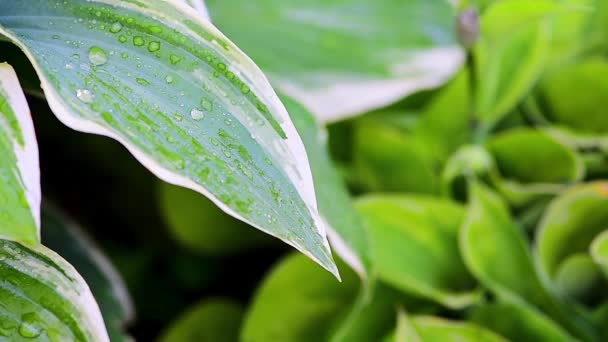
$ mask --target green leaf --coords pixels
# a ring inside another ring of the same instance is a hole
[[[204,300],[194,306],[186,312],[179,316],[170,326],[160,339],[161,342],[183,342],[188,341],[211,342],[225,342],[238,341],[238,337],[244,311],[242,305],[233,300],[220,298],[213,298]]]
[[[183,246],[197,253],[213,256],[227,256],[262,247],[270,242],[262,233],[251,229],[244,223],[239,221],[228,215],[206,198],[191,190],[159,181],[159,190],[160,208],[172,236]]]
[[[43,244],[58,253],[76,269],[86,281],[101,310],[111,341],[126,341],[130,339],[125,333],[125,325],[132,321],[135,317],[134,307],[124,281],[106,257],[80,227],[54,209],[45,206],[42,212],[42,240]]]
[[[500,298],[509,302],[527,302],[537,307],[554,319],[576,336],[583,336],[587,339],[593,339],[595,333],[587,320],[573,308],[556,300],[545,286],[538,274],[527,243],[520,228],[513,223],[507,207],[498,196],[485,186],[473,180],[469,188],[469,206],[465,221],[460,231],[460,245],[465,263],[469,269],[484,286],[493,292]]]
[[[475,308],[470,318],[471,321],[498,333],[508,338],[513,341],[571,341],[575,339],[571,336],[558,325],[542,313],[530,306],[524,303],[509,302],[499,302],[492,304],[488,304],[481,306]]]
[[[342,268],[343,283],[338,283],[328,274],[322,271],[301,255],[292,254],[280,262],[271,272],[261,284],[245,317],[244,325],[241,334],[241,338],[244,342],[281,341],[289,342],[322,340],[330,335],[333,325],[341,315],[345,314],[354,300],[357,292],[358,282],[355,273]]]
[[[549,135],[540,130],[521,128],[517,128],[497,135],[488,141],[487,146],[494,158],[501,174],[505,177],[523,183],[565,183],[580,180],[584,174],[584,166],[581,159],[570,149],[562,145]]]
[[[395,128],[383,123],[368,119],[357,121],[355,128],[355,139],[353,148],[354,168],[358,181],[366,190],[373,191],[435,193],[437,188],[437,177],[433,171],[431,163],[426,160],[426,155],[433,155],[423,142],[407,135]]]
[[[0,322],[0,337],[12,341],[26,341],[35,338],[42,341],[109,341],[98,306],[86,283],[73,267],[55,253],[41,245],[29,247],[7,240],[0,240]]]
[[[550,53],[550,37],[551,31],[550,20],[544,17],[559,7],[553,0],[539,0],[532,3],[526,0],[506,0],[493,3],[484,14],[481,19],[481,39],[475,50],[475,54],[477,79],[476,112],[486,129],[490,128],[512,109],[530,89],[542,73]]]
[[[336,272],[321,220],[317,212],[312,178],[304,147],[284,107],[261,72],[252,61],[211,24],[189,7],[174,1],[102,0],[34,0],[27,3],[10,1],[0,2],[0,33],[22,48],[38,72],[49,105],[62,122],[75,129],[111,137],[122,143],[145,166],[165,181],[192,189],[205,195],[229,214],[281,239],[304,253],[332,272]]]
[[[210,20],[208,10],[205,4],[205,0],[179,0],[184,2],[194,8],[204,19],[209,20]]]
[[[454,34],[455,9],[446,0],[411,0],[407,1],[379,0],[375,1],[357,0],[340,1],[334,0],[291,1],[267,0],[253,2],[245,0],[212,0],[207,2],[213,21],[262,67],[276,86],[305,106],[321,121],[334,121],[387,105],[419,90],[439,86],[457,71],[464,59]]]
[[[326,230],[333,249],[345,262],[363,278],[368,276],[371,268],[368,237],[359,215],[352,205],[352,200],[341,176],[334,166],[327,149],[327,132],[318,125],[314,117],[302,106],[286,96],[279,96],[285,105],[296,128],[302,139],[307,152],[313,176],[319,211],[326,224]]]
[[[0,157],[0,200],[0,237],[17,240],[31,245],[40,241],[40,182],[38,154],[38,149],[30,113],[26,100],[14,70],[7,64],[2,63],[0,67]]]
[[[565,259],[577,253],[587,252],[590,244],[595,237],[608,227],[608,182],[595,182],[574,187],[553,200],[546,211],[538,227],[535,244],[541,270],[551,279],[555,278],[558,267]]]
[[[403,309],[399,309],[397,316],[397,324],[393,339],[391,336],[385,339],[385,342],[390,342],[391,340],[397,342],[422,342],[422,339],[416,330],[409,317]]]
[[[373,259],[379,279],[407,293],[430,299],[451,308],[462,308],[474,303],[478,296],[474,289],[475,283],[462,262],[458,248],[458,230],[463,218],[464,212],[463,208],[450,201],[421,196],[385,195],[361,197],[357,202],[357,207],[363,217],[371,238]]]
[[[430,342],[455,341],[472,342],[493,342],[506,341],[505,339],[486,329],[471,323],[467,323],[447,320],[442,318],[430,316],[415,316],[410,319],[410,324],[402,324],[400,329],[404,332],[407,328],[407,334],[410,339],[403,339],[398,337],[405,337],[406,334],[398,335],[399,331],[399,327],[395,335],[387,338],[385,342],[392,342],[417,341],[410,336],[419,336],[420,341]],[[413,326],[415,332],[410,330]]]
[[[548,119],[556,123],[579,131],[591,133],[608,133],[608,116],[605,110],[605,101],[608,94],[608,63],[604,57],[592,57],[565,67],[545,78],[542,83],[542,92],[549,107]]]
[[[603,271],[605,276],[608,277],[608,231],[604,231],[597,236],[593,241],[590,248],[591,256],[594,261]]]
[[[590,256],[586,253],[578,253],[570,256],[566,259],[558,266],[555,277],[556,288],[563,294],[580,302],[587,303],[594,303],[597,299],[601,298],[601,293],[605,285],[601,272]]]

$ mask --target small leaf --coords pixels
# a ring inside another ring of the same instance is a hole
[[[558,265],[555,277],[556,288],[563,294],[579,302],[592,304],[602,297],[601,293],[605,285],[601,272],[591,258],[587,253],[578,253],[570,256]]]
[[[130,339],[125,333],[126,325],[135,318],[134,308],[125,283],[119,274],[107,258],[80,228],[56,210],[45,206],[42,213],[42,227],[43,231],[42,238],[44,245],[52,249],[72,264],[87,282],[101,310],[109,334],[112,341],[126,341]]]
[[[498,333],[514,341],[571,341],[575,339],[571,336],[558,325],[542,313],[530,306],[524,303],[516,303],[500,302],[493,304],[488,304],[475,308],[470,319],[471,321]]]
[[[499,197],[485,186],[473,180],[469,188],[469,206],[465,221],[460,231],[460,245],[465,263],[469,269],[482,284],[493,292],[501,299],[510,302],[527,302],[535,306],[557,321],[566,329],[577,337],[581,336],[591,339],[595,338],[595,332],[585,317],[575,310],[564,303],[557,301],[545,286],[537,272],[527,243],[520,228],[513,223],[508,209]]]
[[[565,183],[580,180],[584,174],[584,165],[576,153],[559,143],[547,134],[541,131],[532,129],[519,128],[510,130],[495,136],[487,142],[487,147],[494,157],[500,173],[505,177],[523,183]]]
[[[254,231],[244,223],[228,215],[216,206],[210,200],[191,190],[160,182],[159,187],[160,208],[172,236],[182,245],[190,250],[204,255],[217,256],[227,256],[262,247],[269,244],[269,239],[259,231]]]
[[[7,240],[0,240],[0,322],[0,336],[10,341],[36,338],[54,341],[109,341],[98,306],[86,283],[73,267],[55,253],[41,245],[29,247]]]
[[[357,181],[366,189],[370,191],[434,193],[437,188],[437,177],[433,172],[431,163],[426,160],[425,156],[433,154],[423,143],[386,124],[365,119],[357,122],[355,129],[355,140],[353,149],[354,167],[357,177]]]
[[[559,264],[572,255],[582,252],[587,252],[592,240],[600,233],[608,227],[608,182],[595,182],[574,187],[565,192],[554,200],[547,209],[538,227],[535,242],[540,267],[551,280],[555,278]]]
[[[281,239],[304,253],[332,272],[336,272],[321,220],[317,212],[312,178],[304,147],[284,107],[257,66],[210,23],[184,4],[159,0],[138,1],[98,0],[35,0],[27,2],[0,1],[0,33],[23,49],[37,71],[50,107],[62,122],[77,130],[111,137],[122,143],[140,162],[163,180],[203,193],[227,213]]]
[[[478,76],[477,82],[479,86],[476,98],[476,112],[486,129],[490,128],[494,125],[518,103],[540,76],[548,59],[550,51],[550,38],[551,28],[549,20],[544,16],[558,8],[554,1],[548,0],[535,1],[533,4],[525,0],[507,0],[494,2],[486,11],[482,17],[481,27],[482,35],[480,42],[475,48],[476,72]]]
[[[605,102],[608,95],[608,62],[602,57],[592,57],[560,69],[544,79],[542,83],[542,92],[549,107],[548,119],[557,124],[565,126],[574,130],[591,133],[608,133],[608,117],[605,110]]]
[[[357,201],[357,207],[363,217],[371,238],[373,259],[379,279],[407,293],[429,299],[451,308],[462,308],[474,303],[478,295],[474,290],[475,283],[463,264],[458,249],[458,231],[464,215],[464,209],[453,202],[428,197],[378,195],[363,197]]]
[[[333,326],[340,316],[346,313],[356,296],[358,282],[355,273],[348,272],[348,268],[342,269],[343,283],[338,283],[328,274],[316,267],[308,260],[300,255],[292,254],[280,262],[271,272],[261,284],[245,317],[244,325],[241,334],[241,339],[245,342],[286,341],[300,341],[304,342],[322,340],[330,334]]]
[[[326,144],[327,133],[317,123],[314,117],[302,106],[286,96],[280,96],[281,100],[285,105],[296,128],[302,139],[307,152],[313,176],[319,211],[326,223],[326,230],[334,251],[354,270],[363,278],[367,278],[371,267],[368,236],[358,213],[354,208],[348,191],[339,173],[335,168],[329,155]]]
[[[454,33],[455,11],[448,1],[441,0],[377,1],[358,0],[338,1],[334,0],[290,1],[266,0],[253,2],[245,0],[212,0],[207,2],[213,21],[262,67],[276,86],[302,104],[323,122],[335,121],[385,106],[419,90],[437,87],[446,81],[458,70],[464,59]]]
[[[607,278],[608,276],[608,231],[604,231],[597,236],[593,241],[591,245],[590,252],[594,262],[601,268]]]
[[[402,324],[401,329],[407,328],[409,329],[414,328],[421,341],[437,342],[446,341],[479,342],[502,342],[507,340],[492,332],[474,324],[447,320],[438,317],[428,316],[415,316],[410,319],[410,324],[406,325]],[[389,336],[385,341],[392,342],[412,341],[410,340],[398,339],[397,332],[393,336]],[[414,332],[408,331],[410,335]]]
[[[177,318],[170,326],[160,339],[161,342],[173,342],[196,341],[204,342],[237,341],[243,314],[243,306],[231,299],[216,298],[204,300],[197,304]]]
[[[14,70],[7,64],[1,63],[0,68],[0,227],[0,237],[17,240],[27,244],[33,244],[40,241],[40,182],[38,154],[38,149],[32,120],[26,100]]]

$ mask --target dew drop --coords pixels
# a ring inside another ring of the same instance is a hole
[[[135,36],[133,39],[133,44],[136,46],[143,46],[145,43],[144,39],[140,36]]]
[[[170,55],[170,60],[171,64],[175,65],[176,64],[183,59],[180,56],[173,54]]]
[[[110,30],[111,33],[117,33],[121,31],[123,26],[122,25],[120,22],[116,22],[111,25]]]
[[[171,84],[172,84],[174,80],[173,76],[169,75],[168,74],[165,78],[166,83]]]
[[[199,121],[203,119],[204,117],[204,112],[195,108],[191,110],[190,114],[193,120]]]
[[[154,52],[160,50],[160,42],[156,41],[153,41],[148,44],[148,51],[150,52]]]
[[[89,51],[89,60],[93,65],[98,66],[104,65],[108,61],[108,57],[106,51],[99,47],[95,46],[93,46]]]
[[[41,334],[42,330],[39,319],[36,313],[32,312],[21,315],[21,323],[18,329],[20,335],[25,338],[32,339],[37,337]]]
[[[136,82],[141,85],[146,86],[150,85],[150,82],[147,80],[143,78],[136,78]]]
[[[92,103],[95,97],[93,93],[90,90],[86,89],[77,89],[76,94],[77,98],[83,102],[86,103]]]
[[[120,43],[126,43],[127,39],[127,37],[123,35],[120,35],[118,39]]]
[[[250,92],[250,88],[246,84],[242,84],[241,89],[242,94],[248,94]]]
[[[201,104],[202,108],[208,111],[211,111],[213,107],[213,105],[211,101],[209,99],[205,98],[206,99],[201,100]]]

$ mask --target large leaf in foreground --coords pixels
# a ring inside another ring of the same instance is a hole
[[[280,89],[303,104],[322,121],[334,121],[384,106],[418,90],[439,86],[457,71],[464,59],[454,34],[455,9],[446,0],[346,0],[314,0],[310,1],[276,0],[249,1],[245,0],[211,0],[207,2],[212,20],[256,61]]]
[[[113,342],[126,341],[130,339],[125,333],[125,325],[135,318],[134,308],[126,286],[120,275],[107,258],[77,224],[54,209],[45,206],[42,212],[42,242],[73,265],[86,281],[101,310],[109,336]]]
[[[327,148],[327,133],[317,123],[316,119],[301,105],[286,96],[281,96],[281,99],[287,108],[296,128],[301,136],[308,155],[318,201],[319,212],[327,224],[326,228],[328,237],[335,252],[364,279],[368,276],[371,266],[368,237],[359,214],[352,205],[352,200],[341,176],[333,164]]]
[[[0,340],[21,341],[35,339],[45,341],[109,341],[99,309],[86,283],[73,267],[55,253],[41,245],[34,247],[26,247],[18,243],[6,240],[0,240],[0,322]]]
[[[190,188],[207,196],[228,213],[292,245],[331,271],[336,271],[317,210],[312,179],[304,147],[286,111],[264,76],[252,61],[214,27],[187,5],[171,1],[68,0],[0,1],[0,33],[21,47],[37,70],[50,107],[63,122],[74,129],[112,137],[126,146],[140,162],[165,181]]]
[[[40,207],[40,187],[37,144],[29,109],[26,100],[14,71],[8,64],[0,64],[0,237],[14,239],[27,243],[39,242]]]

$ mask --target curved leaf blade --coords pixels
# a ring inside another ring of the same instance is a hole
[[[608,277],[608,230],[599,234],[593,241],[590,248],[591,256],[593,260],[602,270],[605,276]]]
[[[41,245],[29,247],[7,240],[0,240],[0,318],[3,323],[0,329],[0,336],[15,340],[38,338],[52,340],[109,341],[98,306],[86,283],[73,267],[55,253]]]
[[[262,67],[276,86],[305,106],[322,122],[335,121],[387,105],[419,90],[437,87],[449,79],[459,68],[464,60],[464,53],[458,45],[454,32],[455,9],[446,0],[415,0],[403,1],[381,0],[372,1],[362,0],[337,1],[333,0],[296,1],[266,0],[253,2],[244,0],[213,0],[207,2],[213,21]]]
[[[507,340],[489,330],[471,323],[466,322],[452,321],[433,316],[415,316],[406,321],[400,319],[401,325],[397,326],[397,331],[385,340],[387,342],[396,342],[415,341],[419,340],[436,342],[443,341],[484,342],[503,342]]]
[[[12,67],[7,64],[0,64],[0,226],[0,237],[17,240],[29,244],[40,242],[40,203],[41,197],[38,152],[37,143],[29,108],[17,77]]]
[[[165,181],[192,189],[207,196],[226,212],[292,245],[332,272],[336,271],[317,209],[312,178],[304,147],[286,111],[264,76],[251,60],[207,21],[200,18],[190,7],[174,1],[102,0],[87,1],[81,0],[57,1],[34,0],[26,2],[0,1],[0,33],[22,48],[38,72],[50,107],[63,123],[77,130],[111,137],[123,144],[145,166]]]

